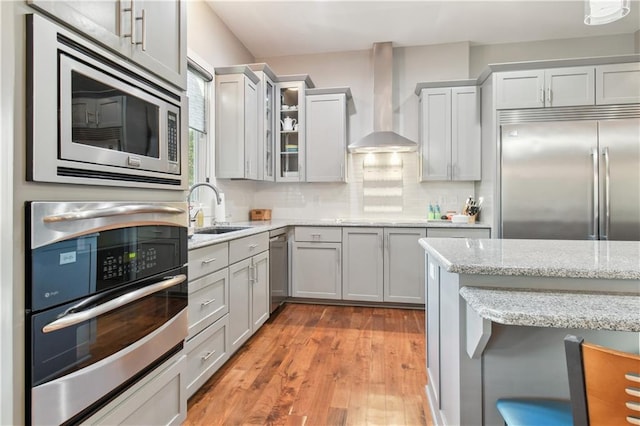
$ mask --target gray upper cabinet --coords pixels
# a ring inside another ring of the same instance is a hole
[[[596,66],[595,70],[596,74],[596,105],[640,103],[640,63],[635,63],[619,64]]]
[[[347,100],[350,95],[350,89],[343,89],[341,93],[328,93],[332,89],[311,89],[306,92],[306,161],[307,165],[306,182],[345,182],[346,178],[347,130]]]
[[[216,132],[215,148],[216,156],[216,170],[215,174],[217,178],[252,179],[258,179],[259,156],[258,135],[258,88],[259,78],[246,66],[239,67],[216,68]]]
[[[422,89],[420,93],[420,136],[421,181],[458,181],[481,180],[481,138],[480,115],[480,97],[476,86],[461,86],[459,87],[439,87]]]
[[[250,64],[247,66],[257,75],[260,80],[258,84],[258,152],[257,179],[267,181],[275,181],[275,158],[274,154],[275,146],[275,84],[277,77],[265,62],[264,63]]]
[[[186,89],[187,56],[186,51],[186,6],[183,0],[152,1],[144,0],[118,1],[114,0],[85,1],[59,0],[55,1],[27,0],[28,4],[62,22],[141,66],[179,88]]]
[[[279,81],[276,85],[276,119],[275,123],[276,131],[275,145],[276,161],[275,173],[277,182],[304,182],[306,178],[306,143],[305,139],[306,117],[306,90],[314,87],[310,78],[305,75],[292,75],[288,76],[278,76]]]
[[[576,67],[560,68],[505,72],[497,73],[497,90],[496,109],[502,109],[535,108],[569,106],[595,105],[595,72],[594,67],[586,66]]]

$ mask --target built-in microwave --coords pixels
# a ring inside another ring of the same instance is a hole
[[[182,90],[162,81],[131,63],[38,15],[27,15],[27,94],[28,98],[27,127],[28,155],[27,180],[64,183],[186,189],[187,181],[186,147],[181,136],[186,127],[186,96]]]

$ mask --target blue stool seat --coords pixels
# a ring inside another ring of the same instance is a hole
[[[507,399],[499,399],[496,403],[497,408],[504,420],[506,425],[511,426],[560,426],[562,425],[573,426],[573,420],[571,404],[569,401],[543,399],[525,398],[520,399],[514,398]]]

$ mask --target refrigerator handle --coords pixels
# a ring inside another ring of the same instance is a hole
[[[604,223],[604,231],[600,237],[605,240],[609,238],[608,237],[610,226],[610,160],[608,147],[605,147],[602,154],[604,159],[605,172],[604,181]]]
[[[591,155],[592,159],[593,169],[592,196],[592,232],[589,236],[589,239],[595,240],[598,239],[598,226],[599,220],[598,203],[599,199],[598,188],[598,152],[597,148],[593,148]]]

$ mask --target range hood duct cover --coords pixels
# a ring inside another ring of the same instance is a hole
[[[374,132],[353,143],[348,146],[349,151],[353,153],[380,152],[409,152],[417,150],[417,143],[393,131],[392,91],[393,75],[393,50],[391,41],[373,44],[373,57],[374,99],[373,107],[374,111]]]

